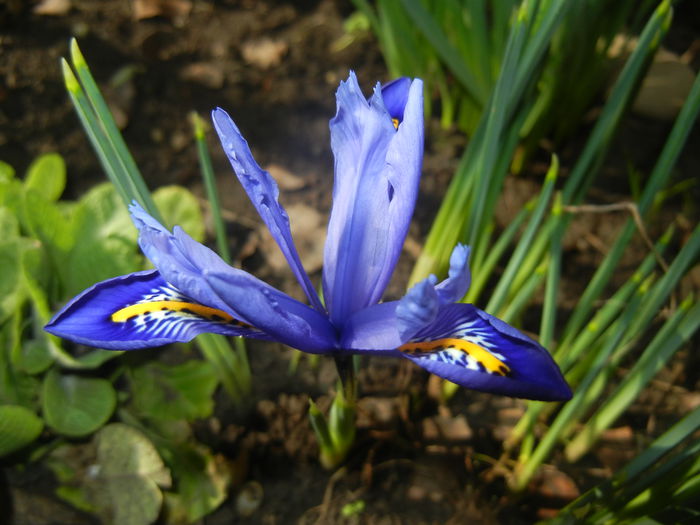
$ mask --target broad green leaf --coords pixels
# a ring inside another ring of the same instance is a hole
[[[100,467],[100,476],[107,478],[125,475],[135,475],[149,478],[158,485],[165,488],[170,487],[172,481],[169,472],[151,441],[141,432],[134,428],[122,423],[112,423],[101,429],[97,435],[97,445],[98,463]]]
[[[190,420],[207,417],[213,412],[213,394],[218,382],[217,376],[211,365],[207,362],[192,360],[180,365],[170,366],[158,363],[150,363],[134,370],[132,376],[132,391],[134,407],[142,414],[152,419],[185,419]]]
[[[22,300],[24,296],[20,278],[21,274],[20,259],[20,241],[16,238],[8,240],[0,240],[0,323],[5,322],[21,304]]]
[[[32,236],[40,240],[48,249],[53,259],[58,260],[59,255],[68,251],[73,245],[75,241],[71,232],[69,221],[57,204],[49,200],[42,194],[34,189],[28,189],[24,194],[22,215],[23,225]]]
[[[48,369],[54,361],[48,346],[48,341],[44,340],[40,340],[32,339],[24,342],[22,346],[20,362],[19,364],[22,370],[32,375],[36,375]]]
[[[60,339],[45,332],[41,327],[51,319],[52,314],[46,292],[46,285],[39,282],[39,278],[46,277],[44,269],[46,261],[39,257],[35,251],[25,249],[23,255],[23,284],[31,301],[35,325],[38,325],[34,333],[35,338],[44,346],[47,351],[62,367],[72,369],[93,369],[99,367],[105,362],[118,356],[122,352],[101,350],[95,350],[75,358],[63,350]]]
[[[30,410],[22,406],[14,405],[0,405],[0,458],[20,449],[36,440],[40,434],[43,428],[43,422],[39,417]]]
[[[183,187],[177,186],[166,186],[160,188],[154,192],[153,196],[154,200],[164,219],[166,227],[171,228],[176,225],[184,229],[191,237],[200,242],[204,239],[204,225],[202,215],[197,200],[193,194]]]
[[[14,168],[10,165],[3,161],[0,161],[0,184],[1,184],[14,178],[15,174]]]
[[[79,240],[84,237],[93,238],[102,238],[115,235],[123,237],[135,243],[137,236],[137,231],[132,222],[128,212],[114,187],[111,183],[104,183],[96,186],[86,193],[78,202],[73,219],[74,223],[74,233]]]
[[[19,222],[14,214],[11,210],[5,207],[0,207],[0,239],[6,241],[16,237],[19,235]]]
[[[21,181],[12,177],[5,178],[0,174],[0,204],[9,208],[17,217],[21,221],[20,212],[21,214],[21,202],[23,198],[24,187]]]
[[[96,437],[97,445],[97,465],[99,469],[97,478],[86,482],[90,498],[99,509],[98,513],[111,523],[129,525],[147,525],[154,522],[160,513],[163,497],[159,487],[170,487],[172,480],[169,472],[151,441],[143,434],[134,428],[121,423],[113,423],[100,430]]]
[[[66,256],[62,271],[66,297],[71,297],[97,282],[138,270],[142,267],[142,258],[139,254],[136,243],[136,231],[120,198],[111,184],[106,183],[95,187],[83,197],[76,207],[72,219],[72,235],[75,239],[75,245]]]
[[[30,409],[35,408],[37,393],[39,389],[38,380],[12,365],[19,347],[22,316],[16,312],[4,325],[0,325],[0,404],[20,405]]]
[[[63,270],[64,276],[64,296],[68,298],[76,295],[92,285],[110,278],[130,273],[141,269],[142,258],[136,251],[136,244],[122,237],[106,237],[100,241],[93,239],[79,241],[73,249],[67,254]]]
[[[70,436],[82,436],[92,433],[106,423],[110,417],[116,405],[116,394],[111,384],[107,380],[62,374],[54,368],[45,376],[42,392],[42,400],[43,414],[47,424],[59,433]]]
[[[170,466],[174,477],[177,481],[177,492],[168,494],[168,504],[174,507],[175,514],[185,512],[190,522],[195,522],[216,509],[226,498],[231,476],[230,472],[225,461],[213,455],[209,449],[201,445],[187,444],[182,444],[164,449],[162,453]]]
[[[104,522],[116,525],[149,525],[155,522],[159,515],[163,500],[163,494],[151,479],[134,475],[124,475],[106,479],[99,478],[99,483],[89,485],[88,489],[89,498],[98,508],[97,512],[103,518]]]
[[[46,199],[50,201],[57,201],[65,189],[66,181],[66,169],[65,164],[61,156],[56,153],[49,153],[38,157],[29,167],[25,181],[25,187],[35,191],[40,194]]]

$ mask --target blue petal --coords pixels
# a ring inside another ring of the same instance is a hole
[[[432,275],[413,286],[403,298],[398,303],[396,310],[396,317],[397,327],[403,341],[407,341],[413,337],[417,332],[434,321],[438,314],[440,307],[440,300],[435,286],[436,278]]]
[[[195,241],[179,228],[175,226],[173,234],[169,231],[142,209],[138,204],[134,203],[130,207],[133,222],[139,231],[139,246],[145,255],[160,273],[166,281],[196,301],[223,310],[230,307],[221,300],[204,278],[202,274],[202,268],[231,268],[218,255],[208,248]],[[254,324],[249,320],[245,319],[250,324]]]
[[[320,312],[325,311],[321,303],[317,293],[303,267],[292,239],[288,215],[278,201],[279,190],[277,184],[269,173],[261,169],[254,159],[248,145],[230,116],[222,108],[217,108],[212,113],[212,118],[224,150],[240,182],[275,240],[280,247],[292,270],[312,305]]]
[[[267,335],[253,327],[234,319],[229,312],[215,309],[197,302],[186,296],[165,281],[157,271],[151,270],[118,277],[97,284],[86,290],[65,306],[45,327],[47,331],[57,336],[82,344],[114,350],[130,350],[163,345],[168,343],[189,341],[198,334],[208,332],[231,336],[242,336],[269,339]]]
[[[465,295],[470,286],[471,276],[468,263],[470,252],[470,248],[462,244],[457,244],[453,250],[450,259],[449,277],[436,286],[436,290],[442,303],[447,304],[456,302],[462,299]]]
[[[570,399],[572,394],[559,369],[547,351],[540,345],[504,322],[468,304],[452,304],[442,308],[437,320],[419,332],[413,340],[399,347],[403,355],[428,371],[464,387],[491,393],[545,401],[560,401]]]
[[[337,93],[337,115],[330,121],[332,147],[335,158],[335,179],[332,208],[324,256],[324,296],[332,320],[339,328],[354,313],[380,300],[392,274],[406,235],[416,200],[423,150],[423,107],[422,82],[416,79],[411,83],[403,113],[403,121],[396,131],[382,98],[381,90],[378,85],[368,103],[358,85],[355,75],[351,73],[349,79],[341,84]]]
[[[450,260],[450,266],[448,278],[436,285],[436,277],[432,275],[415,285],[400,301],[396,310],[397,316],[398,330],[405,342],[414,337],[415,334],[428,325],[436,318],[440,309],[444,306],[459,300],[465,295],[470,283],[470,273],[468,263],[470,248],[459,243],[453,250]]]
[[[391,355],[396,355],[395,349],[406,341],[399,332],[396,316],[398,301],[393,301],[374,305],[357,312],[347,320],[342,331],[340,343],[340,348],[355,353],[381,353]]]
[[[404,113],[404,109],[406,106],[410,89],[412,82],[410,78],[406,77],[401,77],[384,84],[381,88],[382,97],[386,108],[391,118],[400,123],[403,119]]]
[[[226,271],[216,270],[205,270],[205,275],[213,290],[228,304],[245,318],[255,319],[255,326],[267,333],[277,341],[306,352],[315,353],[328,353],[337,349],[337,335],[327,316],[259,280],[246,276],[232,268]]]
[[[336,348],[336,333],[325,315],[298,301],[242,270],[230,266],[209,248],[195,241],[179,228],[175,228],[172,234],[137,206],[132,206],[132,215],[140,233],[139,242],[142,249],[166,281],[196,301],[230,313],[236,318],[261,330],[275,340],[309,352],[325,352]]]

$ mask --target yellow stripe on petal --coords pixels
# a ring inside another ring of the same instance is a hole
[[[242,326],[248,326],[244,323],[240,322],[224,311],[195,303],[180,301],[153,301],[149,302],[139,303],[120,309],[111,315],[112,322],[122,323],[139,316],[155,312],[166,311],[195,315],[216,322],[222,322],[238,324]]]
[[[494,374],[502,376],[509,376],[512,370],[506,364],[484,348],[474,343],[462,339],[452,338],[444,338],[431,341],[413,342],[407,343],[399,347],[398,350],[409,353],[434,353],[447,350],[458,350],[466,353],[487,371]]]

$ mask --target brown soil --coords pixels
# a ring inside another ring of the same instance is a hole
[[[69,37],[76,35],[87,61],[118,114],[126,141],[151,188],[176,182],[203,194],[188,114],[192,109],[205,116],[215,105],[227,109],[246,136],[259,163],[277,174],[282,190],[281,202],[307,220],[314,210],[320,213],[301,241],[304,261],[316,280],[319,276],[318,251],[331,202],[332,166],[327,122],[335,111],[334,93],[338,83],[353,68],[366,92],[376,80],[388,80],[375,40],[364,37],[339,50],[343,21],[352,11],[352,4],[338,0],[192,2],[185,0],[114,2],[71,0],[69,11],[47,15],[33,13],[36,2],[9,0],[0,10],[0,157],[22,173],[37,154],[57,150],[67,161],[70,176],[67,197],[74,198],[104,176],[65,94],[58,59],[68,55]],[[332,474],[319,467],[315,442],[306,417],[308,395],[327,407],[327,394],[335,387],[335,371],[329,359],[312,368],[304,359],[295,375],[287,373],[292,351],[252,341],[249,345],[256,386],[253,414],[243,421],[234,415],[222,395],[215,423],[203,421],[200,435],[231,460],[244,455],[249,468],[227,502],[202,522],[209,525],[228,523],[425,523],[529,523],[559,507],[625,463],[646,431],[656,435],[683,410],[684,397],[696,389],[698,376],[682,372],[699,368],[696,356],[681,354],[681,372],[670,370],[663,376],[676,386],[661,386],[641,399],[612,436],[582,465],[567,465],[556,457],[525,498],[510,496],[502,480],[489,474],[490,458],[499,458],[502,441],[524,407],[520,401],[461,391],[444,407],[428,394],[436,387],[427,375],[406,363],[378,360],[366,361],[360,378],[361,396],[357,445],[344,468]],[[290,273],[280,272],[275,252],[214,139],[209,138],[236,261],[260,277],[293,294],[299,293]],[[443,131],[430,122],[422,191],[405,253],[387,295],[395,297],[402,293],[417,249],[424,238],[466,141],[457,133]],[[54,481],[41,467],[22,472],[7,466],[3,504],[13,500],[13,524],[92,523],[53,496]],[[626,177],[627,162],[649,168],[670,126],[634,116],[626,121],[602,185],[592,192],[599,203],[629,199]],[[575,299],[623,216],[583,217],[577,226],[582,233],[568,244],[562,302],[565,308]],[[538,191],[541,172],[536,161],[526,175],[508,182],[499,221],[506,224],[525,200]],[[246,519],[235,512],[235,494],[253,480],[262,486],[264,497],[260,508]],[[700,138],[696,132],[679,167],[681,180],[696,176]],[[367,507],[358,517],[339,518],[342,505],[362,499]],[[679,29],[674,42],[680,50],[686,49],[696,27]],[[581,140],[574,139],[563,150],[564,169],[575,157]],[[681,210],[670,209],[653,228],[656,234]],[[157,16],[138,19],[136,5],[155,8]],[[646,250],[641,242],[633,260]],[[695,211],[700,196],[695,186]],[[126,80],[113,79],[119,71]]]

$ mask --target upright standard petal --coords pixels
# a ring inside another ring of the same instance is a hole
[[[416,200],[423,153],[423,105],[422,82],[417,79],[411,82],[406,94],[402,121],[396,126],[384,103],[380,86],[376,87],[373,95],[368,102],[360,90],[356,77],[351,73],[349,79],[341,84],[337,93],[337,115],[330,121],[332,147],[335,158],[335,178],[332,207],[324,256],[324,295],[331,319],[338,328],[354,313],[380,300],[392,274],[406,235]],[[402,100],[401,84],[397,84],[397,94],[392,96],[392,111],[397,115],[396,100]]]
[[[248,145],[230,116],[222,108],[217,108],[212,113],[212,118],[221,143],[237,177],[286,258],[292,270],[312,305],[320,312],[325,311],[316,291],[302,265],[292,238],[288,215],[278,201],[279,190],[277,184],[269,173],[261,169],[253,157]]]
[[[408,96],[412,82],[410,78],[406,77],[401,77],[382,85],[381,91],[384,104],[396,127],[403,121],[404,111],[408,100]]]
[[[196,302],[165,281],[155,269],[110,279],[90,287],[67,304],[45,327],[49,333],[82,344],[113,350],[130,350],[158,346],[175,342],[187,342],[197,335],[207,332],[231,336],[242,336],[269,339],[266,334],[234,318],[230,313]]]
[[[135,204],[132,208],[132,215],[139,231],[139,245],[167,282],[198,302],[228,312],[236,318],[260,330],[276,341],[304,350],[318,353],[332,351],[336,346],[336,334],[327,317],[322,313],[298,301],[242,270],[230,266],[209,248],[195,241],[177,226],[172,234]]]
[[[411,341],[402,345],[398,348],[405,356],[428,371],[464,387],[487,392],[522,398],[546,401],[561,401],[570,399],[572,394],[558,367],[549,354],[543,347],[504,322],[468,304],[451,304],[442,308],[437,319],[418,333]]]
[[[470,247],[462,244],[457,244],[453,250],[450,259],[450,265],[447,278],[435,287],[440,300],[444,304],[453,303],[461,300],[465,295],[469,288],[471,281],[471,276],[468,263],[470,254]]]

